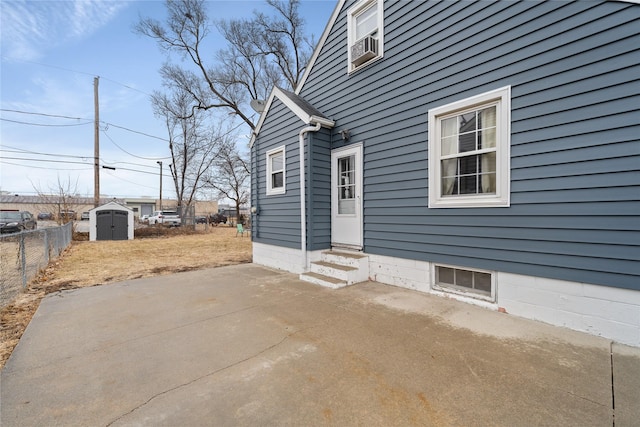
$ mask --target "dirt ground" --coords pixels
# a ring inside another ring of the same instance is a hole
[[[193,234],[186,235],[175,232],[160,236],[153,236],[126,241],[73,241],[71,245],[58,259],[54,261],[30,283],[27,291],[17,297],[15,301],[0,311],[0,369],[3,368],[45,295],[63,290],[102,285],[127,280],[185,271],[251,262],[252,258],[251,241],[248,237],[236,236],[236,228],[222,227],[203,228]]]

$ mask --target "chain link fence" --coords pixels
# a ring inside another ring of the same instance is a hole
[[[44,268],[48,265],[49,261],[56,258],[62,251],[68,247],[72,239],[72,223],[70,222],[62,226],[47,228],[0,236],[0,308],[8,305],[18,294],[26,289],[29,282]]]

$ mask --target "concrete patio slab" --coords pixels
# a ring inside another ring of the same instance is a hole
[[[124,426],[128,425],[169,426],[403,425],[501,425],[508,426],[559,425],[568,426],[637,425],[640,397],[640,349],[618,345],[604,339],[425,294],[369,282],[337,290],[327,289],[301,281],[294,275],[249,264],[123,282],[53,294],[45,298],[1,375],[1,426]]]

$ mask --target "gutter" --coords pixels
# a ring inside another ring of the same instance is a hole
[[[302,262],[303,271],[304,273],[307,269],[306,233],[307,235],[306,224],[306,188],[305,177],[304,138],[308,132],[316,132],[321,129],[322,124],[317,120],[314,125],[307,126],[299,131],[299,152],[300,174],[300,199],[301,221],[301,240]]]

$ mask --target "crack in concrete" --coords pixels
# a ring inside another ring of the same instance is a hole
[[[205,378],[213,376],[219,373],[261,356],[267,352],[281,345],[290,338],[296,335],[323,325],[332,320],[328,318],[327,319],[302,329],[290,332],[279,341],[250,356],[235,362],[229,365],[205,374],[199,377],[184,383],[158,393],[152,396],[146,401],[108,423],[105,427],[109,427],[121,419],[133,413],[139,409],[147,405],[152,401],[161,396],[195,383]]]
[[[253,305],[241,309],[201,319],[166,329],[159,330],[152,333],[135,337],[108,345],[99,345],[81,352],[77,352],[62,358],[53,361],[49,359],[48,363],[35,366],[30,366],[24,369],[8,370],[5,369],[6,372],[14,373],[26,370],[33,370],[43,368],[61,362],[70,360],[80,355],[98,352],[110,348],[121,346],[125,344],[147,338],[188,327],[198,324],[221,318],[250,310],[260,306],[258,305]]]
[[[610,357],[611,379],[611,396],[612,400],[611,404],[612,408],[612,426],[615,427],[615,398],[614,375],[614,362],[613,341],[611,341],[610,344]]]
[[[279,341],[250,356],[235,362],[229,365],[205,374],[199,377],[184,383],[158,393],[152,396],[144,402],[106,424],[106,427],[112,426],[116,422],[140,409],[159,397],[195,383],[205,378],[213,376],[228,369],[232,368],[253,359],[258,357],[282,344],[292,336],[304,331],[319,326],[315,325],[304,329],[296,331],[286,335]]]
[[[570,391],[567,391],[567,395],[568,393],[569,395],[586,401],[602,407],[607,407],[607,405],[602,403],[574,393]]]

